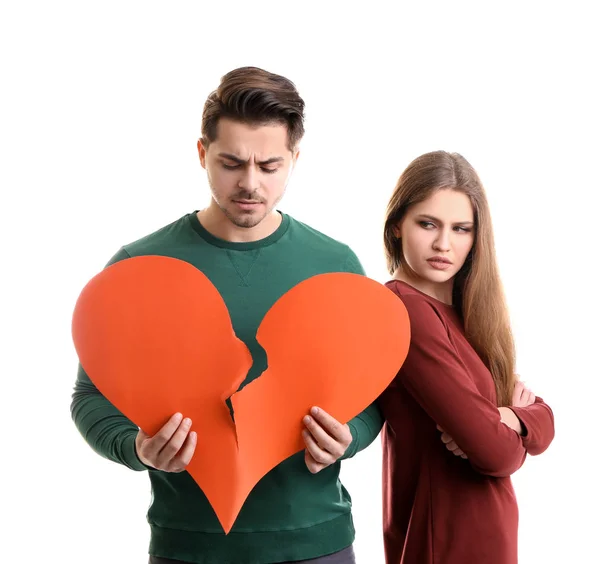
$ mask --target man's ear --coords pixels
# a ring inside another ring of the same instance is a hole
[[[201,165],[205,170],[206,168],[206,158],[207,146],[206,148],[203,139],[199,139],[197,143],[198,152]]]
[[[292,149],[290,149],[291,155],[292,153],[291,166],[291,170],[293,170],[300,154],[300,149],[298,144]]]

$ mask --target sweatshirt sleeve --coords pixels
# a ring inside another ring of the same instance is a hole
[[[348,423],[352,436],[352,441],[345,453],[340,459],[345,459],[353,457],[356,453],[364,449],[372,443],[378,435],[383,425],[383,418],[377,404],[373,403],[366,409],[350,421]]]
[[[520,436],[502,422],[497,407],[479,393],[449,337],[448,332],[442,320],[432,305],[419,296],[403,296],[402,299],[408,311],[411,325],[411,341],[407,358],[399,374],[399,378],[408,391],[435,422],[449,434],[466,454],[470,463],[475,470],[483,474],[498,477],[508,476],[515,472],[524,462],[526,451]]]
[[[138,432],[138,427],[117,410],[99,391],[91,381],[80,364],[71,404],[71,413],[74,423],[84,439],[95,452],[110,460],[124,465],[134,470],[142,471],[148,468],[138,459],[135,447],[135,439]]]
[[[353,457],[356,453],[364,449],[372,443],[378,435],[383,426],[383,419],[378,404],[375,402],[354,418],[347,423],[352,434],[352,442],[341,459],[345,459]],[[365,275],[364,269],[355,253],[347,246],[347,251],[346,258],[341,270],[343,272],[347,272],[361,275]]]
[[[147,468],[138,458],[135,448],[135,439],[139,428],[113,406],[100,392],[92,382],[80,364],[71,403],[71,416],[77,428],[85,440],[97,453],[110,460],[124,465],[132,469],[141,471]],[[109,262],[107,266],[130,256],[122,248]]]
[[[536,397],[535,403],[526,407],[511,407],[512,411],[516,414],[523,426],[523,434],[522,439],[527,452],[532,455],[537,455],[543,453],[549,446],[555,436],[554,417],[552,410],[541,398]]]

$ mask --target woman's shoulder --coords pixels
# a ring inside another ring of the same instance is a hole
[[[385,286],[398,296],[402,301],[407,310],[412,326],[420,320],[421,320],[427,325],[436,318],[446,326],[449,318],[454,319],[457,315],[453,307],[420,291],[403,281],[394,279],[387,282]]]
[[[423,293],[418,290],[402,280],[392,279],[385,283],[385,286],[393,292],[400,297],[413,296],[425,299],[425,298],[429,297]]]
[[[402,299],[409,299],[412,301],[429,304],[436,309],[441,308],[439,309],[452,311],[454,307],[428,295],[405,282],[397,279],[393,279],[385,283],[385,286]]]

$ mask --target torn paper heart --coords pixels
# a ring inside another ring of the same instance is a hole
[[[236,393],[253,363],[246,345],[236,337],[223,298],[203,273],[188,263],[168,257],[147,256],[128,259],[109,266],[86,285],[77,302],[73,318],[73,339],[82,366],[102,394],[133,422],[151,436],[177,411],[192,419],[198,438],[195,454],[187,469],[208,499],[226,533],[230,531],[247,496],[262,477],[282,461],[305,447],[301,437],[302,417],[316,404],[344,424],[371,404],[393,379],[407,356],[410,336],[408,315],[401,301],[384,286],[363,276],[345,273],[321,274],[294,286],[270,308],[257,331],[257,339],[267,353],[269,367],[261,376]],[[235,426],[225,401],[230,396],[234,410]]]

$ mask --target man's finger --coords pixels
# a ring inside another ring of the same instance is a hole
[[[310,413],[321,426],[335,439],[344,442],[348,441],[347,430],[344,424],[342,424],[322,409],[317,407],[312,407]]]
[[[322,470],[325,466],[315,461],[308,450],[305,450],[305,463],[309,471],[313,474],[315,474]]]
[[[315,441],[323,450],[327,451],[333,455],[341,456],[344,452],[340,452],[344,447],[339,443],[323,429],[323,428],[316,420],[309,416],[305,416],[303,422]]]
[[[182,472],[189,464],[194,454],[197,442],[197,433],[194,431],[188,434],[182,447],[178,455],[171,461],[169,471],[174,472]]]
[[[144,455],[151,460],[155,460],[161,450],[171,438],[179,426],[183,418],[182,413],[175,413],[168,421],[153,437],[149,438],[145,444]]]
[[[189,418],[184,418],[170,439],[161,450],[158,454],[157,461],[159,467],[161,468],[170,466],[171,462],[180,450],[186,439],[191,428],[192,422]]]
[[[306,447],[308,451],[312,457],[317,463],[325,465],[329,465],[335,461],[330,453],[320,448],[312,436],[308,431],[303,431],[303,436]]]

